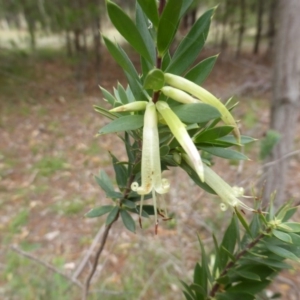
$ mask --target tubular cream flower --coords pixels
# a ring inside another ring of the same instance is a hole
[[[141,173],[141,186],[139,186],[137,182],[133,182],[131,186],[132,190],[136,192],[141,195],[140,212],[140,216],[141,216],[144,197],[148,193],[152,192],[156,228],[155,231],[157,234],[157,227],[158,221],[157,216],[157,212],[156,193],[160,194],[164,194],[168,192],[170,185],[168,180],[161,177],[161,167],[159,147],[159,138],[157,124],[157,114],[155,105],[152,101],[147,104],[145,113],[144,117],[143,140],[142,152]]]
[[[184,78],[183,77],[168,73],[165,73],[165,82],[170,85],[176,88],[187,92],[196,97],[205,103],[209,104],[213,106],[218,109],[221,114],[222,119],[225,124],[234,126],[234,130],[233,132],[239,143],[240,141],[240,133],[237,125],[233,117],[224,104],[217,99],[216,97],[206,90],[193,82]]]
[[[136,101],[120,106],[116,107],[108,111],[113,112],[121,112],[134,111],[138,111],[145,110],[145,109],[147,105],[148,101]]]
[[[199,103],[199,101],[200,100],[196,99],[185,92],[181,90],[168,86],[166,86],[161,89],[161,91],[162,93],[168,97],[169,97],[178,102],[186,104],[193,103]]]
[[[226,182],[217,174],[209,167],[204,164],[203,165],[205,180],[205,182],[212,188],[223,201],[223,202],[220,206],[222,210],[226,210],[227,206],[228,205],[232,207],[240,207],[250,211],[256,211],[245,204],[236,197],[241,196],[242,188],[238,188],[238,189],[232,187]],[[185,155],[183,155],[183,159],[193,168],[193,165],[189,158]]]
[[[166,122],[170,130],[189,157],[198,175],[203,182],[205,178],[203,170],[203,166],[201,158],[199,153],[197,149],[189,135],[184,125],[174,112],[171,109],[167,103],[163,101],[158,101],[156,104],[157,109]]]

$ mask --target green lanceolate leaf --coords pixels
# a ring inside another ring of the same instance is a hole
[[[200,85],[204,82],[211,72],[218,57],[218,55],[215,55],[204,60],[197,64],[197,65],[187,72],[187,73],[184,77]]]
[[[129,16],[117,5],[111,1],[107,1],[107,9],[109,17],[114,26],[120,33],[137,52],[142,56],[151,62],[152,61],[151,56],[147,47],[136,26]]]
[[[207,130],[201,132],[194,137],[194,141],[197,143],[201,142],[210,141],[220,138],[230,133],[234,128],[233,126],[220,126],[222,127],[217,127],[211,128]]]
[[[232,271],[236,274],[244,278],[256,281],[261,281],[261,280],[258,274],[254,274],[256,273],[240,270],[236,271]]]
[[[95,105],[93,106],[95,111],[108,118],[112,120],[116,119],[117,117],[117,115],[113,113],[112,113],[105,109],[99,106]]]
[[[237,217],[244,228],[249,235],[252,236],[252,234],[249,226],[247,222],[243,216],[240,212],[238,208],[235,207],[235,212],[237,216]]]
[[[237,238],[237,232],[236,223],[234,218],[232,218],[231,222],[224,234],[222,242],[220,246],[220,265],[222,270],[226,265],[229,257],[228,252],[232,254],[233,256]],[[223,249],[224,248],[228,251],[224,251]]]
[[[118,96],[120,100],[120,101],[122,104],[126,104],[130,102],[128,98],[127,94],[123,86],[119,83],[118,82],[117,91],[116,90],[115,94],[117,93]]]
[[[155,27],[159,26],[158,25],[159,19],[158,12],[157,1],[155,0],[137,0],[143,11]]]
[[[105,205],[103,206],[98,207],[91,209],[87,214],[86,212],[85,217],[90,218],[99,217],[105,214],[110,212],[114,207],[115,206],[109,205]]]
[[[106,225],[110,225],[116,218],[119,212],[119,207],[117,206],[115,206],[110,212],[108,216],[107,217],[106,221]]]
[[[216,299],[219,300],[254,300],[255,298],[255,296],[250,294],[250,293],[238,293],[231,292],[233,293],[227,292],[220,294],[218,292]]]
[[[135,233],[136,227],[135,228],[135,223],[133,219],[129,213],[125,210],[121,210],[121,212],[120,212],[122,220],[126,228],[130,231],[134,233]]]
[[[115,105],[116,100],[114,96],[105,89],[104,88],[100,86],[100,88],[104,97],[104,101],[105,99],[113,108]]]
[[[159,57],[163,57],[168,48],[172,41],[176,32],[178,25],[179,17],[182,5],[183,0],[169,0],[166,5],[160,18],[157,31],[157,46]]]
[[[144,88],[146,89],[150,89],[154,91],[158,91],[159,90],[164,86],[164,73],[159,69],[152,69],[147,75],[144,81]]]
[[[290,235],[281,231],[275,230],[272,231],[272,232],[274,236],[280,240],[285,242],[288,243],[292,243],[292,239]]]
[[[117,132],[135,130],[141,128],[143,125],[143,121],[144,117],[141,115],[126,115],[128,116],[121,117],[113,121],[105,126],[101,129],[100,129],[98,133],[101,134],[105,134]]]
[[[272,245],[266,245],[267,249],[269,250],[273,253],[281,257],[293,260],[299,262],[299,258],[293,253],[291,251],[287,250],[284,248],[278,246]]]
[[[99,174],[99,176],[95,176],[95,179],[97,183],[105,192],[107,197],[114,198],[122,198],[122,194],[114,191],[114,188],[112,183],[110,179],[104,170],[101,170]]]
[[[231,160],[248,160],[247,156],[241,153],[231,149],[216,147],[209,147],[201,146],[199,148],[207,152],[216,156]]]
[[[181,18],[187,11],[191,6],[191,4],[196,0],[184,0],[182,4],[181,10],[180,13],[179,19],[181,19]]]
[[[155,44],[149,30],[150,26],[148,18],[144,13],[139,3],[137,3],[136,6],[136,26],[148,50],[151,58],[151,61],[146,60],[151,67],[152,68],[155,62],[156,57],[156,53]],[[145,3],[148,1],[139,1]]]
[[[110,53],[123,70],[127,72],[133,78],[137,80],[139,80],[139,76],[134,66],[129,58],[120,46],[117,45],[104,36],[102,35],[105,45]]]
[[[220,112],[215,108],[210,105],[203,103],[194,103],[192,104],[184,104],[173,107],[172,109],[177,116],[185,123],[203,123],[216,118],[220,117]]]
[[[113,156],[110,152],[110,156],[111,155],[114,168],[114,169],[116,176],[116,180],[118,185],[120,189],[126,188],[127,184],[127,175],[128,175],[126,167],[122,164],[121,165],[115,156]]]
[[[241,136],[240,144],[236,142],[236,138],[232,135],[227,135],[229,136],[225,136],[219,139],[221,141],[222,141],[234,144],[235,145],[245,145],[253,142],[257,140],[251,137],[245,136]]]
[[[278,227],[283,230],[288,232],[292,232],[296,233],[300,232],[300,223],[292,222],[284,222],[286,223],[281,223]]]
[[[206,12],[198,19],[189,32],[184,38],[176,50],[172,58],[171,62],[166,71],[170,73],[180,75],[194,62],[205,43],[209,29],[212,15],[215,9],[211,9]]]

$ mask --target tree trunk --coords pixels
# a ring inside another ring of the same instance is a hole
[[[300,10],[300,0],[279,0],[278,15],[279,23],[275,44],[275,55],[273,77],[273,92],[271,108],[271,122],[270,127],[281,134],[281,138],[279,142],[273,149],[270,156],[270,161],[274,162],[265,168],[265,177],[264,200],[269,199],[271,193],[276,190],[276,207],[287,200],[286,188],[288,165],[288,160],[286,157],[293,149],[293,143],[296,131],[297,120],[299,116],[300,100],[300,58],[299,54],[300,44],[300,20],[299,16]]]
[[[243,37],[245,29],[246,10],[246,1],[244,0],[240,0],[240,20],[238,36],[238,40],[236,53],[236,57],[239,57],[240,55],[242,45]]]
[[[268,17],[268,30],[267,34],[268,38],[268,42],[267,55],[271,55],[273,51],[274,45],[274,41],[276,30],[275,24],[276,16],[276,9],[278,2],[278,0],[270,0],[269,14]]]
[[[257,16],[256,33],[254,47],[253,52],[254,54],[258,54],[259,50],[259,46],[261,38],[262,26],[262,21],[264,10],[264,1],[260,0],[257,0],[258,4],[257,9]]]

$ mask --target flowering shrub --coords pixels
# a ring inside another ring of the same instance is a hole
[[[205,42],[215,8],[206,11],[196,22],[171,55],[170,47],[177,31],[179,22],[193,0],[182,0],[137,0],[134,22],[121,8],[111,1],[107,1],[107,11],[113,25],[139,55],[142,72],[138,72],[122,47],[116,43],[103,36],[106,48],[123,70],[128,81],[128,86],[124,87],[119,83],[112,93],[101,88],[105,100],[112,108],[108,110],[99,106],[95,106],[96,111],[112,121],[99,130],[99,135],[117,132],[124,144],[128,159],[122,162],[112,155],[112,163],[116,174],[117,191],[108,175],[103,170],[96,178],[98,184],[112,200],[112,204],[94,208],[85,215],[89,217],[98,217],[107,214],[106,224],[109,228],[120,216],[126,228],[134,233],[136,226],[131,214],[139,214],[139,222],[142,227],[142,217],[154,217],[155,234],[159,233],[158,227],[159,219],[168,220],[168,206],[163,196],[171,189],[176,188],[161,174],[166,169],[180,167],[201,188],[220,197],[222,210],[231,207],[234,215],[220,245],[215,238],[214,260],[210,260],[200,240],[201,263],[197,263],[194,272],[194,279],[192,284],[183,283],[185,299],[256,299],[279,271],[287,267],[284,258],[299,260],[300,233],[300,224],[288,221],[296,210],[290,202],[274,213],[272,203],[266,211],[262,212],[257,198],[252,209],[239,199],[243,193],[243,188],[232,187],[211,169],[211,164],[214,156],[232,160],[246,160],[246,156],[237,150],[255,139],[240,134],[238,126],[231,111],[231,102],[227,101],[225,105],[211,93],[200,86],[212,70],[218,56],[213,56],[195,64],[198,56]],[[244,218],[245,210],[251,211],[252,217],[250,223]],[[208,153],[212,158],[208,160],[201,157],[200,153]]]

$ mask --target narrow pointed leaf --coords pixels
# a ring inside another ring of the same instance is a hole
[[[130,231],[134,233],[135,233],[136,228],[135,223],[135,222],[129,213],[125,210],[121,210],[121,212],[120,212],[122,220],[126,228]]]
[[[205,43],[209,29],[212,15],[215,9],[211,9],[206,12],[198,19],[189,32],[184,38],[176,50],[172,58],[171,62],[166,71],[174,74],[180,75],[194,62]]]
[[[272,245],[266,245],[267,248],[273,253],[281,257],[293,260],[299,262],[299,258],[293,253],[281,247]]]
[[[103,206],[98,207],[91,209],[87,214],[86,212],[85,217],[90,218],[99,217],[105,214],[110,212],[114,207],[115,206],[109,205],[105,205]]]
[[[199,63],[190,70],[185,75],[184,77],[198,84],[198,85],[202,85],[211,72],[213,68],[218,57],[218,55],[215,55],[204,60]]]
[[[130,74],[133,78],[139,80],[139,77],[137,72],[134,66],[129,58],[120,46],[117,45],[111,41],[106,37],[102,35],[105,45],[110,53],[123,70]]]
[[[272,232],[274,236],[280,240],[285,242],[288,243],[292,243],[292,239],[290,235],[281,231],[275,230],[272,231]]]
[[[215,127],[201,132],[197,135],[194,137],[194,141],[198,143],[199,142],[210,141],[221,138],[222,137],[230,133],[234,128],[233,126],[223,126],[219,127]]]
[[[160,18],[157,31],[157,46],[158,52],[160,57],[164,57],[163,56],[167,50],[173,39],[178,26],[179,17],[182,5],[183,0],[169,0],[166,5]]]
[[[145,58],[150,61],[152,60],[149,51],[146,46],[143,39],[136,26],[130,17],[126,14],[124,12],[120,7],[111,1],[107,1],[107,11],[110,19],[114,26],[120,33],[128,42],[139,54]]]
[[[119,207],[117,206],[115,206],[110,212],[108,216],[107,217],[106,221],[106,225],[110,225],[116,218],[119,211]]]
[[[216,147],[207,147],[201,146],[200,148],[205,151],[216,156],[231,160],[248,160],[248,157],[241,153],[231,149]]]
[[[143,121],[144,117],[141,115],[127,115],[129,116],[124,116],[112,121],[112,122],[103,127],[98,133],[101,134],[105,134],[123,131],[127,131],[134,130],[141,128],[143,125]]]
[[[116,157],[110,153],[110,154],[112,158],[113,165],[116,177],[116,180],[119,187],[121,189],[125,188],[127,185],[127,175],[128,175],[126,167],[122,164],[120,164]]]
[[[154,63],[155,65],[156,53],[155,44],[151,35],[149,31],[150,26],[148,18],[145,14],[146,12],[142,10],[141,6],[141,3],[147,3],[151,2],[152,3],[156,1],[154,0],[144,0],[140,1],[137,2],[140,2],[136,4],[136,26],[149,52],[152,61],[146,60],[153,68]],[[156,9],[156,14],[158,14],[157,10]],[[156,8],[156,4],[154,3],[154,4]]]

